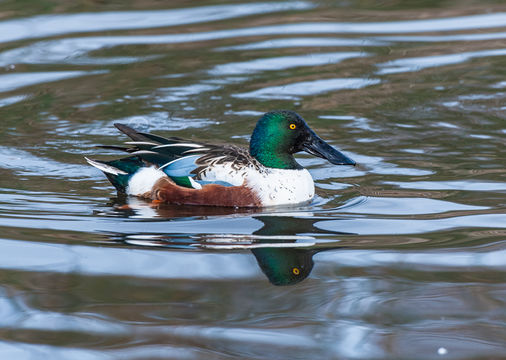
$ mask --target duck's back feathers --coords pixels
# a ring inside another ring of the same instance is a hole
[[[201,189],[203,185],[216,184],[222,186],[242,185],[244,180],[237,172],[246,166],[259,166],[258,162],[250,156],[247,149],[231,145],[215,145],[191,141],[175,137],[166,138],[156,135],[139,132],[123,124],[114,124],[118,129],[134,141],[125,142],[125,146],[100,146],[104,148],[129,153],[129,157],[108,162],[87,159],[89,163],[103,171],[118,190],[127,193],[131,192],[126,189],[129,179],[142,167],[153,167],[159,170],[169,177],[176,185],[192,189]]]

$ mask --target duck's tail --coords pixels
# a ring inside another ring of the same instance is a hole
[[[146,166],[139,157],[135,156],[129,157],[111,161],[102,161],[90,159],[86,157],[85,158],[88,163],[102,171],[107,177],[114,187],[121,193],[126,193],[130,178],[142,167]]]

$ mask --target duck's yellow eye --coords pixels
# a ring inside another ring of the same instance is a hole
[[[297,268],[293,268],[292,271],[294,275],[298,275],[300,274],[300,270]]]
[[[296,129],[296,125],[293,123],[289,125],[289,128],[292,130]]]

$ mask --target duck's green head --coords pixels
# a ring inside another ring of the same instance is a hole
[[[301,151],[305,151],[313,155],[326,159],[333,164],[338,165],[355,165],[355,162],[331,146],[323,140],[312,130],[309,127],[301,116],[292,111],[286,111],[274,111],[264,114],[259,120],[253,132],[250,142],[250,154],[265,166],[273,168],[288,169],[300,169],[301,167],[294,159],[293,154]]]

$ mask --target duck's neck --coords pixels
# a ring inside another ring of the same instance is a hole
[[[261,146],[258,146],[251,142],[250,147],[250,154],[263,165],[270,168],[285,169],[302,169],[302,166],[298,164],[292,154],[285,152],[281,153],[277,150],[265,145]]]

